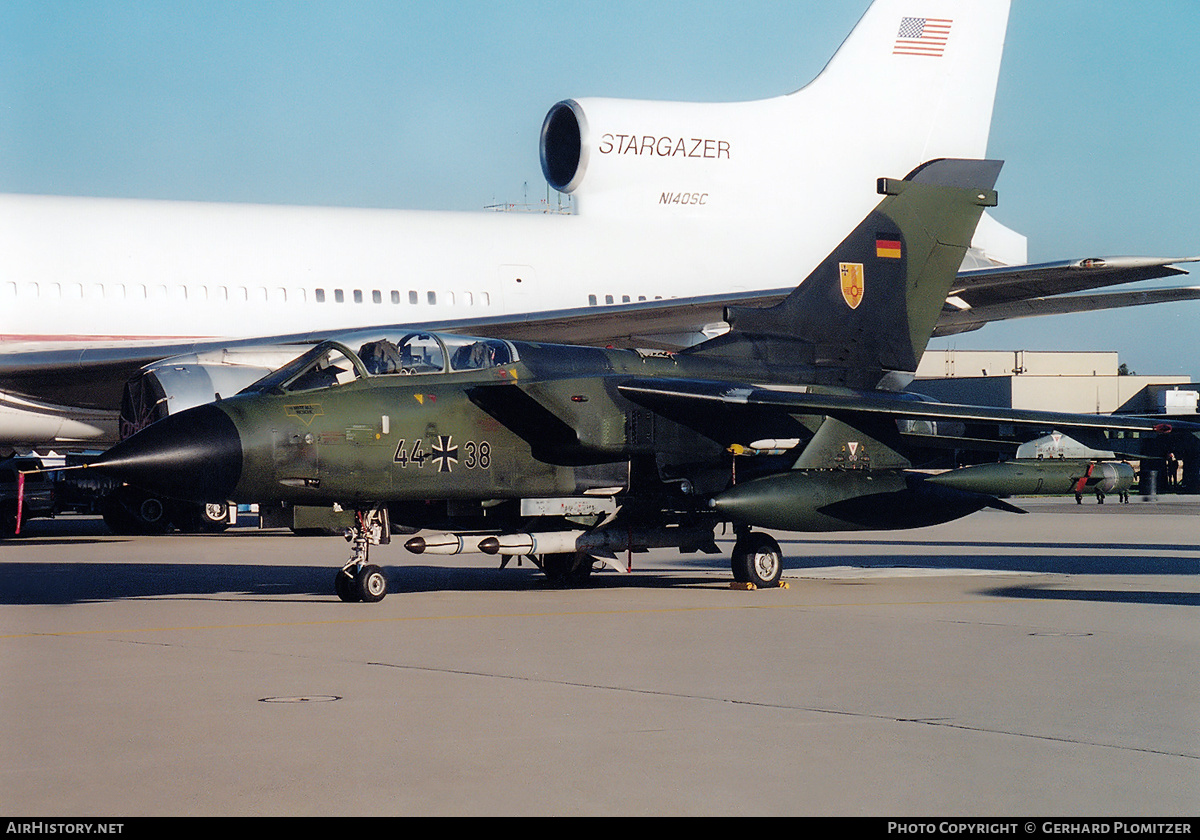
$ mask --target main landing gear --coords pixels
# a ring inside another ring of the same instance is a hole
[[[560,588],[571,588],[585,585],[593,569],[593,559],[583,552],[545,554],[530,557],[541,569],[552,586]]]
[[[484,554],[503,553],[502,569],[510,556],[527,557],[544,572],[552,586],[567,588],[586,584],[597,558],[611,557],[615,550],[643,550],[647,547],[675,547],[684,552],[700,550],[715,554],[711,529],[693,529],[685,532],[681,529],[668,529],[651,533],[591,532],[583,536],[565,532],[544,532],[536,534],[508,534],[474,539],[476,546]],[[368,562],[369,546],[390,543],[390,526],[386,507],[355,511],[354,525],[346,531],[346,538],[352,545],[352,555],[335,575],[335,592],[345,602],[379,602],[387,595],[388,583],[382,568]],[[735,531],[737,538],[732,552],[731,568],[735,582],[747,588],[771,588],[781,586],[783,554],[777,541],[768,534],[742,528]],[[435,534],[409,541],[406,545],[414,553],[457,554],[464,550],[466,534]],[[628,571],[611,560],[603,560],[620,571]],[[574,551],[564,550],[573,544],[577,546]],[[539,544],[546,550],[535,551]]]
[[[375,508],[370,510],[356,512],[355,525],[346,531],[346,540],[352,544],[352,555],[335,576],[335,592],[343,602],[355,602],[359,601],[372,603],[381,601],[387,593],[387,579],[380,567],[367,562],[370,545],[380,545],[390,543],[390,529],[386,508]]]
[[[777,541],[767,533],[746,531],[738,532],[731,558],[732,573],[736,582],[752,584],[759,588],[775,587],[779,585],[782,574],[782,552]]]

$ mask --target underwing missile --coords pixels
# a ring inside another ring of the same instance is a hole
[[[456,555],[472,549],[462,535],[450,533],[437,533],[424,536],[417,536],[406,541],[405,548],[410,552],[416,554],[447,555]]]
[[[1104,493],[1120,492],[1133,486],[1137,477],[1132,467],[1124,462],[1096,462],[1076,460],[1040,459],[967,466],[927,478],[930,483],[963,491],[996,495],[1027,495],[1080,493],[1085,491],[1098,491]]]
[[[479,551],[485,554],[516,555],[520,556],[538,554],[556,554],[576,552],[578,539],[583,536],[584,531],[575,530],[537,533],[521,533],[487,537],[481,540],[478,545]]]

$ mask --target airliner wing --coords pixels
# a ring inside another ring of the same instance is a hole
[[[1155,289],[1093,295],[1072,295],[1068,293],[1188,273],[1176,264],[1196,261],[1200,258],[1144,258],[1118,257],[961,271],[938,321],[935,337],[975,330],[992,321],[1200,298],[1200,288]],[[49,342],[34,344],[5,344],[0,355],[0,390],[55,404],[108,409],[119,403],[122,385],[144,365],[175,356],[271,345],[306,344],[327,338],[350,340],[354,335],[401,329],[405,325],[377,325],[364,329],[331,330],[239,339],[208,339],[150,342]],[[697,342],[706,326],[710,333],[722,331],[726,306],[773,306],[791,290],[780,289],[649,301],[471,319],[451,319],[411,324],[414,329],[448,331],[491,337],[565,343],[677,348]]]
[[[960,271],[933,333],[935,337],[976,330],[994,321],[1200,299],[1200,287],[1148,289],[1092,295],[1072,294],[1082,291],[1188,274],[1178,263],[1199,262],[1200,258],[1109,257]],[[791,290],[779,289],[748,293],[618,304],[593,309],[523,314],[472,323],[445,323],[438,329],[522,340],[647,347],[678,348],[696,342],[700,327],[711,324],[711,330],[720,332],[726,306],[774,306]]]
[[[80,341],[4,342],[0,347],[0,415],[5,414],[6,402],[21,401],[18,410],[70,407],[111,411],[120,405],[124,385],[146,365],[178,357],[237,351],[240,358],[260,347],[266,354],[286,345],[308,345],[327,338],[353,343],[384,331],[431,330],[513,339],[564,343],[678,348],[695,342],[705,324],[721,324],[725,306],[737,304],[772,305],[784,296],[787,290],[633,302],[595,308],[560,310],[471,319],[424,320],[407,324],[379,324],[368,327],[315,331],[237,339],[219,338],[152,341]],[[0,416],[0,439],[6,439],[4,418]]]
[[[439,329],[515,340],[675,349],[693,344],[706,337],[705,327],[710,334],[725,331],[724,316],[726,307],[739,305],[772,306],[785,297],[791,289],[779,289],[753,292],[623,303],[594,308],[518,314],[484,321],[447,323]]]
[[[1200,287],[1149,289],[1093,295],[1071,294],[1088,290],[1188,274],[1178,263],[1199,262],[1200,258],[1109,257],[960,271],[933,333],[935,337],[976,330],[993,321],[1200,299]],[[746,293],[619,304],[590,309],[522,314],[484,321],[440,324],[437,329],[522,340],[676,348],[695,342],[702,324],[719,331],[726,306],[774,306],[791,290],[779,289]]]

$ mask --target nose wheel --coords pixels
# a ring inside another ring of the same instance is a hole
[[[339,599],[345,602],[364,602],[373,603],[383,600],[387,593],[387,580],[381,568],[368,562],[369,546],[390,543],[390,527],[385,509],[376,508],[368,511],[357,511],[355,519],[356,525],[346,531],[346,538],[352,545],[352,556],[335,575],[334,588]]]
[[[340,600],[347,602],[363,602],[374,603],[382,600],[387,592],[387,580],[381,568],[371,564],[365,564],[360,568],[351,565],[338,571],[335,577],[335,590]]]

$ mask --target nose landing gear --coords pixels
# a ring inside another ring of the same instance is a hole
[[[386,508],[377,508],[356,511],[355,525],[346,531],[346,540],[352,544],[352,555],[335,576],[335,592],[343,602],[355,602],[359,601],[371,603],[381,601],[387,593],[387,580],[381,567],[368,563],[369,546],[390,543],[390,528]]]

